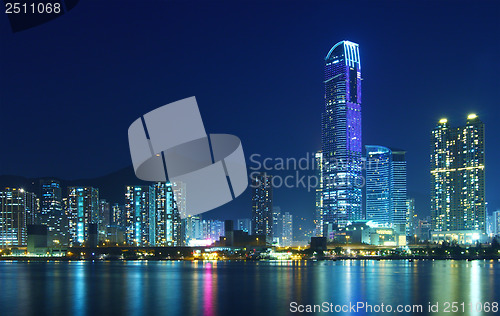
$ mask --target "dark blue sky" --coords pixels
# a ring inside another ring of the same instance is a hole
[[[363,78],[363,144],[376,144],[407,149],[409,191],[416,195],[419,212],[428,213],[430,131],[441,117],[447,117],[453,125],[464,124],[468,113],[475,111],[486,124],[487,178],[487,199],[490,203],[490,210],[500,208],[500,148],[496,144],[500,131],[500,78],[500,7],[497,1],[368,1],[232,2],[210,1],[185,3],[166,1],[85,1],[63,16],[43,25],[18,33],[12,34],[5,14],[0,19],[1,49],[1,123],[2,146],[0,173],[27,176],[55,176],[67,179],[102,176],[131,164],[127,139],[127,127],[141,115],[157,107],[195,94],[208,132],[236,134],[241,138],[247,158],[252,153],[273,157],[301,157],[320,148],[320,117],[323,106],[323,58],[336,42],[346,39],[359,43]],[[300,208],[302,213],[312,212],[314,205],[305,206],[285,192],[278,198]]]

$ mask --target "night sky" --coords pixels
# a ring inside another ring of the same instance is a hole
[[[128,127],[136,118],[157,107],[187,97],[196,96],[207,132],[235,134],[241,138],[246,156],[257,153],[265,157],[301,157],[320,148],[324,56],[336,42],[346,39],[360,44],[363,83],[362,90],[363,143],[407,149],[409,193],[417,197],[417,211],[428,215],[430,132],[440,118],[447,117],[452,125],[464,124],[468,113],[476,112],[486,125],[486,189],[490,212],[500,208],[500,147],[496,143],[500,134],[500,5],[498,1],[357,1],[237,2],[206,1],[185,3],[166,1],[82,1],[70,12],[50,22],[19,33],[12,33],[5,13],[0,19],[1,53],[1,136],[0,173],[30,177],[51,176],[67,179],[98,177],[131,165],[127,136]],[[312,214],[314,207],[294,200],[294,195],[283,191],[277,198],[296,206],[298,214]]]

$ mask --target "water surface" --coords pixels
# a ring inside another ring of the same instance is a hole
[[[327,302],[336,305],[347,305],[361,302],[372,305],[422,305],[426,312],[430,303],[440,302],[441,312],[432,315],[451,315],[442,311],[444,302],[470,303],[499,301],[500,289],[500,263],[493,261],[421,261],[409,262],[404,260],[370,261],[347,260],[315,262],[298,261],[270,262],[172,262],[168,261],[62,262],[0,262],[1,315],[196,315],[291,315],[290,303],[317,305]],[[374,313],[356,312],[351,312],[341,314],[363,315]],[[472,315],[487,315],[473,311],[465,314]]]

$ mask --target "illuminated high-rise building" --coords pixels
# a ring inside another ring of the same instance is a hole
[[[289,212],[285,212],[282,217],[282,226],[281,241],[280,246],[285,247],[291,247],[293,244],[293,216]]]
[[[100,199],[99,202],[98,223],[97,221],[98,235],[99,242],[105,242],[107,238],[106,239],[107,232],[107,228],[110,224],[111,206],[109,202],[105,199]]]
[[[282,218],[281,208],[278,206],[273,206],[272,231],[273,239],[278,239],[282,237],[283,217]]]
[[[249,234],[250,235],[252,235],[252,230],[251,219],[249,218],[243,218],[241,219],[237,219],[237,230],[240,230],[245,232]]]
[[[441,240],[449,238],[463,240],[462,236],[469,236],[462,231],[476,231],[472,239],[477,240],[481,234],[485,232],[485,170],[484,125],[476,114],[469,114],[465,126],[457,127],[451,127],[446,119],[441,119],[436,127],[432,130],[431,137],[431,223],[433,232],[442,232],[453,231],[453,233],[433,234]]]
[[[111,216],[110,220],[112,225],[121,227],[125,227],[125,225],[124,206],[118,204],[118,203],[114,203],[111,209]]]
[[[68,230],[69,224],[67,215],[63,209],[62,196],[62,190],[60,182],[54,179],[44,179],[40,181],[40,216],[36,222],[47,226],[48,242],[48,246],[67,245],[69,241]]]
[[[34,224],[35,215],[38,210],[38,202],[35,194],[31,192],[28,192],[21,188],[6,188],[0,192],[0,248],[5,248],[13,246],[25,246],[27,242],[27,225]]]
[[[500,235],[500,210],[493,211],[491,223],[492,229],[492,233],[495,237],[496,236]]]
[[[201,224],[202,224],[203,239],[213,241],[211,242],[217,241],[223,236],[225,235],[225,222],[223,221],[213,219],[209,219],[207,220],[202,220]]]
[[[407,209],[406,216],[406,235],[410,237],[414,237],[417,224],[417,215],[415,209],[415,199],[413,198],[407,198],[406,205]]]
[[[129,245],[140,246],[145,246],[155,244],[155,224],[156,220],[155,207],[155,190],[153,186],[127,186],[125,190],[125,219],[126,241]]]
[[[316,176],[318,180],[315,193],[315,216],[314,220],[316,236],[320,237],[326,235],[324,220],[327,219],[327,210],[323,206],[323,171],[322,173],[323,165],[323,155],[321,151],[318,151],[315,155],[315,161],[316,165],[315,166]]]
[[[40,212],[39,212],[42,216],[47,215],[55,211],[62,211],[62,194],[61,185],[58,180],[50,179],[44,179],[40,181]]]
[[[190,215],[183,219],[182,218],[183,228],[183,241],[184,245],[190,245],[192,240],[199,240],[203,239],[203,234],[202,215]]]
[[[80,187],[68,187],[68,207],[70,245],[83,245],[90,240],[89,239],[91,233],[91,228],[98,224],[99,200],[99,189],[92,187],[86,187],[82,186]]]
[[[326,235],[325,227],[345,227],[349,221],[362,219],[362,188],[363,184],[362,173],[361,113],[361,64],[358,44],[347,41],[341,41],[333,46],[325,58],[325,105],[322,117],[322,167],[321,171],[322,187],[320,193],[321,209],[316,212],[321,214],[322,231],[321,235]]]
[[[406,229],[407,197],[407,165],[405,156],[406,154],[405,150],[391,148],[392,156],[392,179],[393,183],[392,188],[392,205],[391,224],[398,227],[400,233],[404,234]]]
[[[98,223],[99,225],[99,229],[105,229],[106,226],[110,225],[111,207],[110,203],[105,199],[101,199],[99,202],[99,219]]]
[[[182,231],[180,215],[178,211],[176,203],[174,199],[174,193],[171,183],[159,182],[154,185],[155,196],[154,194],[155,210],[155,214],[156,218],[155,223],[155,246],[180,246],[182,243]]]
[[[382,224],[389,224],[391,221],[391,215],[393,207],[392,191],[393,191],[392,157],[392,153],[389,148],[381,146],[367,145],[366,148],[366,191],[365,195],[366,203],[366,219]]]
[[[382,146],[366,145],[366,191],[365,195],[366,207],[366,219],[371,220],[380,224],[392,226],[401,234],[405,234],[406,226],[406,214],[407,212],[406,199],[407,190],[406,185],[406,168],[405,151],[401,150],[392,149]]]
[[[174,181],[176,182],[172,183],[172,187],[174,194],[174,199],[176,203],[180,217],[182,219],[187,217],[186,198],[186,185],[184,182],[178,181]]]
[[[273,212],[273,199],[272,180],[272,176],[262,173],[255,176],[252,180],[252,230],[254,235],[266,235],[270,243],[272,240]]]

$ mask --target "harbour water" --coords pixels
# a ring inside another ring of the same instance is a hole
[[[0,315],[204,315],[289,315],[308,308],[329,308],[332,313],[346,315],[370,315],[381,314],[365,309],[352,310],[352,305],[391,306],[393,315],[397,306],[422,306],[422,311],[401,314],[414,314],[450,315],[453,305],[466,315],[494,315],[495,302],[500,301],[500,263],[492,260],[459,261],[447,260],[420,260],[412,262],[404,260],[345,260],[341,261],[270,261],[244,262],[206,261],[202,262],[174,261],[122,261],[98,262],[84,261],[62,262],[28,262],[0,261]],[[438,303],[438,309],[433,313],[429,312],[429,306]],[[449,313],[444,312],[448,303]]]

